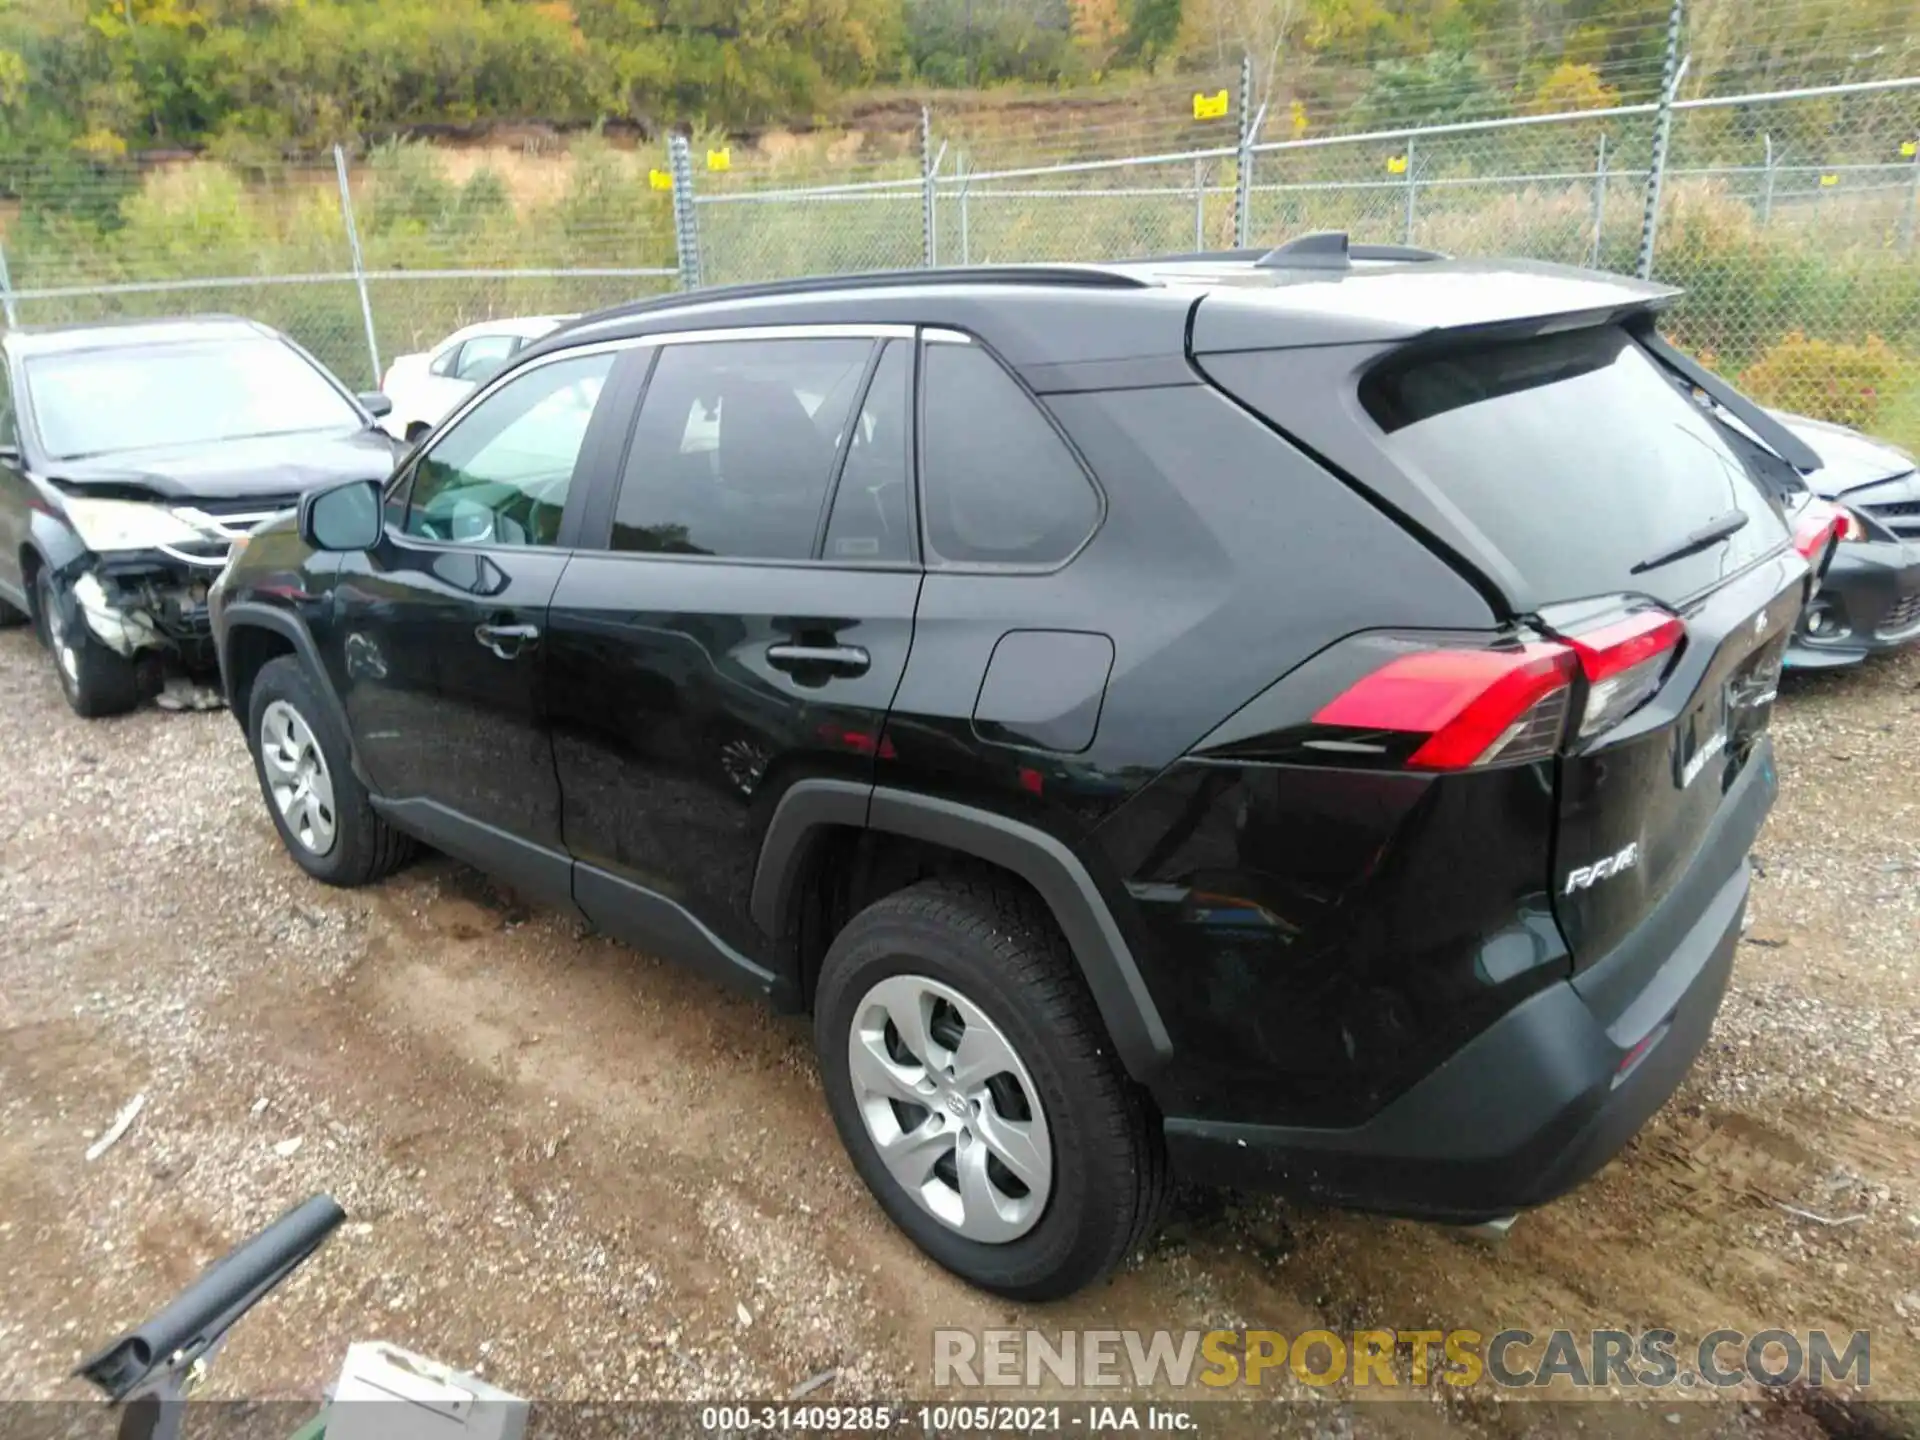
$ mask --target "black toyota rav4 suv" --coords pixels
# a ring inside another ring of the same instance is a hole
[[[941,1265],[1004,1295],[1054,1297],[1099,1277],[1149,1231],[1171,1174],[1436,1220],[1480,1223],[1556,1197],[1600,1167],[1671,1093],[1704,1041],[1729,975],[1748,890],[1748,851],[1776,790],[1767,729],[1783,652],[1830,532],[1796,533],[1795,465],[1817,463],[1769,417],[1664,344],[1654,322],[1672,291],[1571,269],[1445,262],[1318,237],[1273,252],[1094,267],[937,271],[698,292],[589,316],[533,346],[452,414],[384,486],[337,486],[253,537],[218,581],[212,603],[225,680],[286,848],[317,879],[352,886],[388,874],[418,838],[604,930],[812,1014],[825,1093],[853,1163],[890,1216]]]

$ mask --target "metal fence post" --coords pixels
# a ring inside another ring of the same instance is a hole
[[[1239,129],[1237,150],[1233,245],[1236,249],[1250,246],[1250,215],[1252,184],[1253,154],[1252,146],[1257,138],[1259,118],[1253,115],[1253,62],[1250,52],[1242,56],[1238,109]]]
[[[970,232],[969,193],[972,166],[968,158],[963,154],[956,157],[956,170],[960,180],[958,193],[959,213],[959,238],[962,266],[970,265]]]
[[[1417,218],[1417,187],[1416,180],[1417,160],[1414,137],[1410,134],[1407,138],[1404,158],[1406,179],[1405,190],[1404,244],[1410,247],[1414,244]]]
[[[1775,154],[1770,133],[1763,136],[1764,148],[1764,171],[1762,200],[1760,220],[1763,227],[1770,223],[1774,200],[1776,176],[1775,167]]]
[[[937,260],[936,211],[937,161],[933,150],[930,106],[923,105],[921,111],[920,130],[923,194],[923,265],[931,269]]]
[[[1914,247],[1916,224],[1916,208],[1920,208],[1920,146],[1917,146],[1913,163],[1911,167],[1912,175],[1908,205],[1903,219],[1901,247],[1903,251],[1910,251]],[[4,270],[0,268],[0,279],[4,279]]]
[[[343,148],[336,144],[333,148],[342,215],[349,244],[352,267],[362,312],[371,370],[371,385],[377,387],[382,383],[382,373],[374,320],[359,237],[351,197],[347,162]]]
[[[1650,277],[1664,174],[1671,131],[1672,106],[1685,67],[1678,61],[1683,0],[1672,0],[1663,61],[1662,84],[1656,115],[1650,165],[1646,191],[1637,273],[1642,280]]]
[[[675,235],[680,287],[684,290],[698,289],[702,283],[702,271],[690,144],[685,134],[675,133],[669,136],[668,154]]]
[[[1206,251],[1205,217],[1205,162],[1197,158],[1193,163],[1194,173],[1193,193],[1194,197],[1194,249],[1197,254]]]
[[[1603,242],[1607,181],[1607,135],[1603,130],[1598,141],[1596,165],[1596,178],[1592,209],[1593,215],[1593,229],[1591,251],[1589,262],[1590,268],[1600,269]]]
[[[10,329],[18,323],[10,276],[10,272],[5,255],[4,246],[0,246],[0,306],[4,311],[5,322]]]

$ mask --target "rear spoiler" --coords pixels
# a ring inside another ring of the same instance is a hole
[[[1805,476],[1821,469],[1824,463],[1818,453],[1767,412],[1725,381],[1673,346],[1649,322],[1638,336],[1644,346],[1672,371],[1702,391],[1743,424],[1756,437],[1784,461]]]

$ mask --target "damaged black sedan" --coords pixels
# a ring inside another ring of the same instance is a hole
[[[355,396],[300,346],[268,327],[239,318],[205,318],[11,330],[0,345],[0,624],[34,622],[73,710],[88,718],[124,712],[158,690],[169,673],[204,674],[215,668],[205,596],[236,541],[318,484],[385,477],[395,460],[395,444],[374,424],[387,402],[378,395]]]
[[[1913,456],[1891,444],[1836,425],[1787,414],[1775,415],[1819,454],[1824,466],[1806,478],[1808,488],[1839,507],[1838,547],[1818,594],[1800,615],[1785,661],[1789,668],[1820,669],[1855,664],[1870,655],[1920,641],[1920,478]]]

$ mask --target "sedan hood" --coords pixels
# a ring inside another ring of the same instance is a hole
[[[393,440],[378,430],[314,432],[120,453],[90,459],[54,462],[48,476],[66,490],[170,501],[216,501],[290,498],[323,485],[357,479],[385,479],[398,458]]]
[[[1835,424],[1777,411],[1769,412],[1815,450],[1824,462],[1823,468],[1804,478],[1809,489],[1824,498],[1834,499],[1860,487],[1914,472],[1915,460],[1896,447]]]

